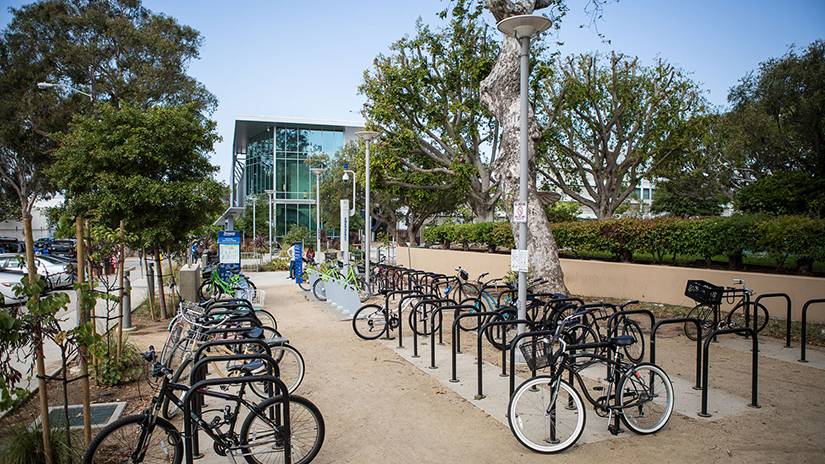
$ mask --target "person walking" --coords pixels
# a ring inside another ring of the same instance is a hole
[[[289,279],[294,279],[295,273],[295,255],[296,249],[295,244],[290,246],[287,252],[289,259]]]

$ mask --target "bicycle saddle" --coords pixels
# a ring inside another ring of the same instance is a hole
[[[263,337],[263,332],[262,328],[258,327],[252,327],[243,334],[248,338],[257,339],[259,339]]]
[[[260,359],[257,359],[246,362],[242,364],[238,364],[228,367],[228,372],[235,372],[239,371],[245,374],[252,374],[256,371],[264,367],[264,361]]]
[[[631,335],[619,335],[621,336],[611,337],[605,340],[612,345],[618,346],[619,347],[633,345],[636,341],[635,337]]]

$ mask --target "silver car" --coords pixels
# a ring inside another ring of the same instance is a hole
[[[74,275],[72,265],[65,262],[48,256],[40,255],[35,255],[35,262],[37,273],[45,279],[47,284],[50,289],[56,289],[71,286],[74,281]],[[9,270],[26,272],[25,255],[21,254],[0,254],[0,267]]]

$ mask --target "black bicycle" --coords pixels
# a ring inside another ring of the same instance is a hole
[[[743,279],[733,279],[734,285],[739,287],[720,287],[702,280],[689,280],[684,294],[698,303],[692,308],[687,317],[697,319],[701,322],[704,335],[721,325],[731,328],[753,328],[758,334],[767,326],[769,315],[767,308],[761,303],[751,301],[755,291],[747,287]],[[698,336],[696,326],[691,323],[685,323],[684,330],[685,335],[691,340],[696,340]],[[721,305],[723,301],[733,307],[725,317],[721,318]]]
[[[252,464],[279,462],[310,463],[317,455],[324,441],[325,429],[323,418],[317,407],[301,396],[277,394],[255,405],[244,398],[246,383],[240,383],[239,391],[235,394],[203,388],[198,391],[203,395],[230,403],[219,410],[208,410],[198,413],[193,410],[190,419],[213,440],[214,451],[221,456],[229,456],[234,463],[238,457]],[[122,417],[99,432],[84,455],[84,464],[161,463],[183,463],[185,446],[191,448],[191,437],[184,437],[173,424],[160,416],[161,404],[167,399],[181,409],[185,408],[183,402],[174,392],[187,392],[189,386],[170,382],[171,369],[156,361],[155,350],[151,347],[143,357],[152,364],[152,377],[161,379],[160,388],[145,411],[140,414]],[[261,362],[249,361],[237,366],[246,376],[253,376]],[[239,431],[235,431],[241,407],[248,411]],[[208,422],[204,416],[211,412],[219,413]],[[186,464],[192,464],[191,456],[186,456]],[[278,391],[282,392],[286,389],[281,382]]]
[[[579,336],[567,332],[584,313],[578,312],[564,319],[559,325],[553,337],[539,338],[523,343],[520,350],[532,370],[551,367],[550,375],[537,376],[522,383],[511,396],[508,408],[508,420],[511,430],[520,443],[532,450],[542,453],[558,453],[574,445],[585,428],[586,414],[580,390],[599,416],[608,417],[608,430],[613,434],[619,434],[619,420],[636,433],[643,434],[655,433],[667,424],[674,408],[674,393],[671,381],[662,369],[651,363],[628,363],[624,361],[621,348],[634,344],[636,340],[630,335],[610,337],[596,343],[568,344]],[[588,387],[580,375],[581,369],[596,363],[607,364],[607,386],[599,385]],[[562,378],[566,372],[572,377],[569,382]],[[587,362],[582,362],[577,358],[587,358]]]

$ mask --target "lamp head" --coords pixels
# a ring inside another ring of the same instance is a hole
[[[349,181],[349,174],[345,171],[342,177],[342,180],[345,181]]]
[[[544,31],[550,27],[552,23],[548,18],[538,15],[516,15],[504,19],[497,24],[497,28],[503,33],[509,36],[512,36],[518,39],[526,37],[530,37],[536,34]]]
[[[55,84],[46,82],[38,82],[37,84],[37,88],[41,90],[43,90],[51,88],[55,86]]]

